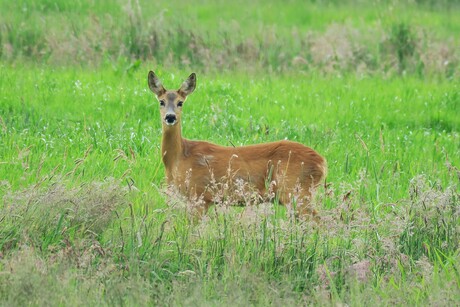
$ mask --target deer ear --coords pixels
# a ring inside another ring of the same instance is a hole
[[[182,84],[180,90],[179,88],[179,92],[183,95],[186,96],[190,94],[195,90],[196,84],[196,77],[195,73],[192,73]]]
[[[157,77],[153,71],[150,71],[148,75],[148,83],[150,90],[158,96],[160,96],[166,92],[166,91],[158,77]]]

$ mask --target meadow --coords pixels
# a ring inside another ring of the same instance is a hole
[[[343,1],[286,1],[254,1],[241,11],[241,2],[181,1],[20,1],[1,1],[0,41],[0,305],[177,305],[181,306],[352,305],[456,305],[460,300],[460,41],[460,8],[455,1]],[[197,73],[197,89],[184,104],[182,120],[183,136],[230,146],[289,139],[312,147],[327,159],[329,171],[325,184],[320,187],[313,204],[322,219],[318,222],[296,220],[283,206],[268,204],[234,207],[226,198],[217,203],[202,221],[189,221],[186,203],[166,188],[160,152],[161,128],[158,103],[147,87],[147,71],[154,70],[167,88],[176,88],[193,71]]]

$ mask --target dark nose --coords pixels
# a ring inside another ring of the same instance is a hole
[[[176,115],[174,114],[168,114],[165,116],[165,120],[168,124],[172,124],[175,123],[176,119]]]

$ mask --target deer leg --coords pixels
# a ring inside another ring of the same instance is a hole
[[[311,205],[312,194],[309,192],[305,193],[301,193],[304,194],[298,199],[296,207],[296,217],[302,219],[307,219],[312,218],[316,221],[320,220],[318,213]]]
[[[209,208],[213,203],[212,201],[209,193],[200,194],[204,197],[197,200],[195,196],[195,200],[189,200],[189,206],[190,210],[189,211],[192,220],[197,221],[201,220],[206,214],[208,212]]]
[[[280,203],[286,206],[288,210],[292,210],[295,217],[301,219],[307,219],[312,218],[317,221],[320,220],[317,211],[311,206],[310,201],[312,196],[310,192],[302,192],[299,196],[295,197],[286,192],[279,194],[279,199]],[[288,216],[292,213],[288,212]]]

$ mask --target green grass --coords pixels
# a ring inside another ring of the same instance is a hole
[[[327,158],[329,166],[328,188],[320,190],[316,205],[323,219],[321,225],[299,224],[286,218],[283,207],[267,207],[242,209],[217,207],[217,212],[211,211],[208,220],[198,224],[189,224],[180,201],[169,203],[161,190],[164,175],[159,152],[161,128],[157,103],[147,87],[146,73],[152,66],[144,64],[130,74],[111,68],[94,70],[50,69],[38,66],[27,67],[3,65],[0,79],[2,135],[0,150],[3,206],[1,211],[2,295],[4,302],[41,304],[45,301],[85,304],[90,303],[230,304],[329,303],[337,302],[360,303],[364,298],[379,302],[412,304],[452,302],[458,299],[458,239],[460,125],[458,85],[454,82],[413,78],[336,78],[290,75],[198,74],[198,89],[184,105],[183,133],[187,138],[208,140],[225,145],[243,145],[287,138],[312,146]],[[160,68],[156,71],[167,87],[176,87],[189,72],[168,72]],[[56,278],[65,282],[56,293]],[[34,283],[47,285],[44,294]],[[89,295],[81,299],[79,291],[87,291]]]
[[[278,76],[247,76],[228,73],[224,75],[198,75],[199,88],[185,105],[184,136],[194,139],[207,139],[225,145],[235,144],[239,145],[276,140],[285,138],[309,144],[328,157],[330,167],[344,168],[346,175],[355,175],[368,163],[388,167],[397,162],[406,169],[413,168],[412,174],[440,172],[435,166],[445,161],[445,155],[457,163],[459,117],[459,92],[457,84],[446,81],[425,81],[414,78],[385,80],[377,78],[359,79],[352,77],[338,79],[310,76],[302,77],[286,75]],[[93,154],[104,157],[98,163],[98,167],[111,168],[118,149],[122,149],[129,155],[130,147],[138,156],[152,158],[158,154],[161,129],[156,101],[146,86],[145,73],[149,68],[144,66],[132,74],[121,74],[110,69],[96,71],[60,69],[23,68],[4,66],[0,83],[2,87],[3,155],[5,161],[13,159],[24,149],[31,153],[25,158],[35,163],[52,154],[52,160],[45,172],[60,163],[67,172],[77,154],[82,154],[90,147]],[[173,87],[183,82],[178,72],[173,74],[158,70],[165,83]],[[13,170],[23,167],[18,163],[6,165],[5,179],[17,178]],[[98,174],[90,162],[87,171]],[[384,178],[392,181],[391,174],[387,173]]]
[[[334,75],[351,72],[360,75],[417,73],[422,76],[438,76],[452,78],[459,77],[458,33],[460,29],[460,23],[457,18],[460,8],[455,1],[443,1],[431,4],[427,1],[417,4],[411,1],[394,3],[375,1],[350,1],[338,3],[326,1],[290,1],[286,2],[266,1],[245,2],[241,1],[224,2],[202,1],[190,3],[181,1],[75,1],[71,3],[64,1],[0,1],[0,10],[7,12],[0,20],[0,59],[9,63],[37,60],[55,66],[70,65],[92,67],[124,61],[136,66],[139,60],[147,60],[166,68],[197,68],[207,71],[235,70],[262,71],[320,72]],[[396,28],[404,29],[403,35],[397,35]]]
[[[289,1],[222,2],[138,1],[92,1],[18,1],[1,1],[0,38],[0,305],[208,305],[215,306],[320,305],[456,305],[460,298],[460,106],[458,34],[460,26],[456,1],[379,2]],[[325,186],[321,186],[313,204],[322,218],[319,223],[290,219],[285,207],[268,204],[245,207],[227,207],[224,201],[213,207],[201,222],[190,222],[184,202],[164,186],[164,169],[160,154],[161,132],[158,103],[147,86],[147,72],[153,68],[167,88],[177,88],[192,71],[197,73],[197,89],[183,106],[183,137],[229,145],[245,145],[284,139],[298,141],[315,149],[327,159],[329,170]]]

